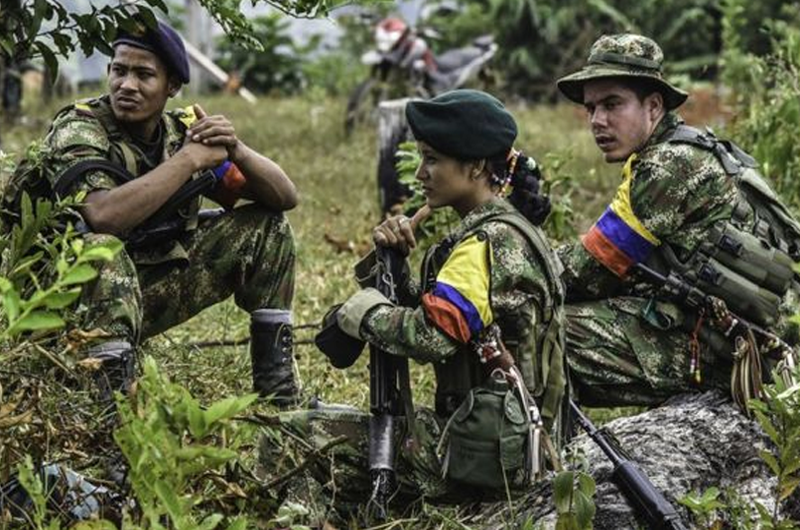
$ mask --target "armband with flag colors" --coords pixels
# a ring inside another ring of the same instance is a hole
[[[235,164],[227,160],[212,170],[218,182],[217,183],[211,197],[227,210],[231,210],[241,195],[241,190],[246,183],[246,179]]]
[[[490,244],[482,233],[467,238],[457,245],[441,269],[431,290],[423,295],[422,304],[429,320],[443,332],[455,340],[466,343],[494,320],[490,302],[490,277],[492,256]]]
[[[603,265],[619,277],[625,277],[631,267],[647,260],[654,248],[661,244],[660,240],[645,227],[634,213],[630,199],[630,190],[633,177],[632,165],[636,158],[635,154],[628,159],[623,169],[623,180],[611,204],[582,239],[582,243],[588,252]]]

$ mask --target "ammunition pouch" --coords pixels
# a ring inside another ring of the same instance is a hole
[[[443,475],[450,480],[483,489],[504,492],[507,487],[522,487],[529,478],[525,472],[528,459],[531,423],[530,417],[518,393],[502,378],[490,377],[485,384],[472,389],[462,403],[448,421],[443,434],[442,443],[447,436],[447,449],[443,463]]]

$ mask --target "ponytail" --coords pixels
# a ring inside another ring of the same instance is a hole
[[[550,212],[551,206],[549,197],[540,194],[540,181],[542,177],[540,169],[536,161],[520,152],[512,149],[509,155],[490,159],[489,166],[493,174],[492,182],[505,188],[510,185],[511,191],[507,198],[512,205],[533,225],[538,226],[542,224]]]

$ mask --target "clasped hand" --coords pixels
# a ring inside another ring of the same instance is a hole
[[[216,115],[208,116],[204,110],[195,103],[194,108],[197,120],[187,131],[183,148],[200,169],[210,169],[218,166],[226,160],[231,160],[235,158],[239,142],[232,124],[224,115]]]

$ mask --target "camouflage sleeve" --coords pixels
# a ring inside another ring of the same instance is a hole
[[[435,285],[421,297],[420,306],[414,309],[406,307],[378,306],[367,315],[362,331],[367,339],[394,354],[405,356],[424,362],[441,361],[452,355],[495,320],[506,323],[516,315],[530,315],[529,309],[540,301],[537,294],[548,289],[546,276],[537,265],[523,238],[512,228],[500,222],[484,224],[485,231],[467,238],[457,245],[437,275]]]
[[[431,362],[444,360],[455,353],[460,344],[440,330],[428,320],[423,307],[412,308],[399,306],[380,305],[368,313],[362,326],[362,335],[369,342],[394,355],[412,358],[421,362]]]
[[[630,195],[633,212],[645,227],[662,242],[667,242],[691,250],[706,237],[706,229],[718,219],[729,216],[736,197],[735,184],[724,172],[712,154],[688,145],[670,145],[663,148],[637,166],[631,185]]]
[[[101,123],[96,119],[68,113],[64,116],[56,119],[45,141],[51,152],[52,166],[47,173],[53,186],[63,174],[78,162],[95,159],[100,160],[108,160],[108,153],[110,146],[106,133]],[[82,178],[77,180],[70,190],[71,195],[81,191],[89,192],[100,189],[110,189],[117,186],[115,180],[110,176],[100,171],[86,173]]]
[[[563,277],[566,289],[566,302],[579,302],[611,297],[616,295],[621,289],[624,283],[612,273],[588,252],[580,241],[563,245],[557,249],[557,253],[565,269]]]

